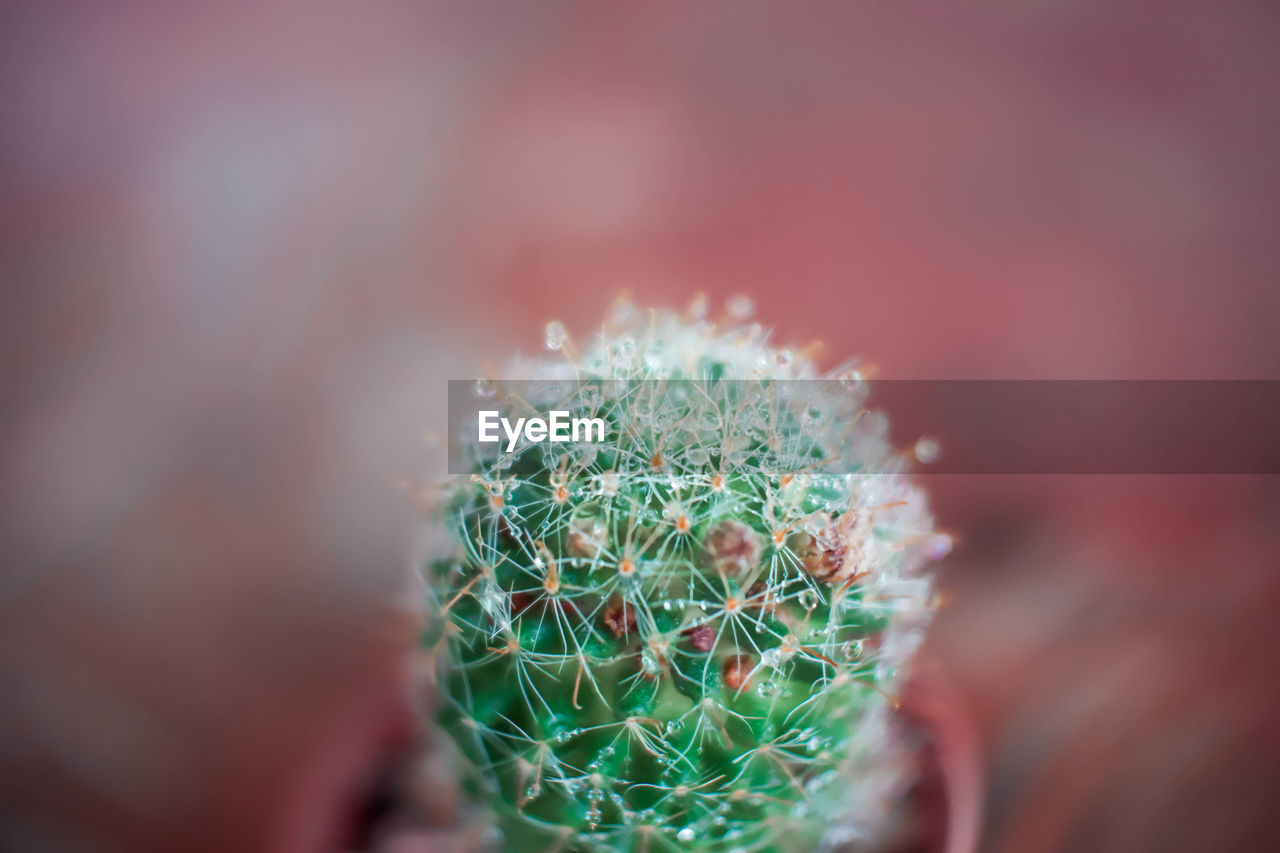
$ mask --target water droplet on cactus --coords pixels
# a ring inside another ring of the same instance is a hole
[[[484,379],[477,379],[474,385],[474,392],[477,397],[482,398],[488,398],[493,397],[495,393],[495,389],[491,381]]]
[[[914,448],[914,454],[917,460],[923,464],[930,464],[934,462],[939,458],[941,450],[939,442],[933,438],[927,437],[922,437],[916,441]]]
[[[690,843],[695,839],[696,835],[694,830],[690,827],[685,827],[679,830],[676,837],[681,843]]]
[[[626,326],[636,315],[636,306],[626,295],[618,297],[609,308],[606,321],[610,326]]]
[[[560,351],[568,340],[568,334],[564,324],[558,321],[550,321],[545,328],[544,341],[546,349],[552,351]]]
[[[818,604],[818,595],[812,590],[806,589],[801,591],[797,597],[797,600],[801,607],[808,611],[814,610]]]
[[[682,730],[684,726],[683,721],[677,718],[667,722],[666,729],[667,734],[675,734]]]
[[[691,466],[700,468],[709,464],[710,460],[710,455],[706,448],[698,446],[694,446],[687,449],[685,453],[685,460]]]
[[[861,370],[855,369],[850,369],[839,374],[837,378],[841,387],[847,390],[857,390],[862,387],[864,380],[864,376]]]
[[[726,302],[726,311],[731,318],[735,320],[742,321],[751,317],[755,309],[754,301],[748,296],[744,294],[737,294],[730,297]]]
[[[937,534],[930,538],[926,551],[930,558],[936,560],[941,559],[949,554],[953,547],[953,540],[951,536],[945,533]]]
[[[699,292],[694,294],[689,307],[688,312],[691,319],[698,321],[705,320],[708,312],[708,301],[707,296],[703,293]]]

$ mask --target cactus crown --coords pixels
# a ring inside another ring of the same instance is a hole
[[[641,315],[624,303],[616,308],[598,342],[580,352],[558,323],[547,326],[547,347],[568,357],[517,365],[516,375],[575,379],[573,394],[555,403],[575,415],[605,418],[611,427],[606,444],[533,444],[475,463],[470,478],[459,477],[441,519],[452,531],[459,552],[430,564],[438,631],[426,640],[440,665],[441,721],[466,761],[470,790],[493,807],[508,851],[808,851],[865,835],[900,774],[886,725],[897,670],[916,647],[929,610],[930,584],[920,569],[939,544],[921,492],[900,474],[904,463],[886,441],[884,419],[865,413],[856,370],[821,376],[808,357],[770,347],[766,331],[740,321],[712,325],[699,305],[683,317],[664,311]],[[809,379],[818,391],[798,406],[782,391],[793,379]],[[477,393],[503,395],[502,385],[481,383]],[[849,474],[825,470],[837,455]]]

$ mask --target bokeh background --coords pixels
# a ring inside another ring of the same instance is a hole
[[[537,348],[547,319],[588,334],[620,290],[643,306],[747,293],[781,341],[822,340],[827,364],[862,355],[889,378],[1280,378],[1280,9],[1265,0],[907,3],[590,3],[316,4],[5,3],[0,15],[0,267],[3,271],[0,636],[0,847],[19,851],[453,849],[447,766],[412,754],[411,676],[402,659],[414,622],[403,579],[415,533],[415,497],[440,452],[422,438],[441,421],[445,382]],[[1280,845],[1273,804],[1280,793],[1279,489],[1275,477],[929,477],[939,520],[958,540],[930,653],[957,685],[981,742],[984,851],[1259,851]],[[415,819],[385,829],[403,799],[416,799]]]

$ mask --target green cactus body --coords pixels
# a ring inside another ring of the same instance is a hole
[[[528,376],[573,380],[554,407],[609,422],[608,442],[529,444],[476,463],[439,514],[459,552],[429,565],[437,618],[426,642],[438,663],[443,699],[439,720],[464,758],[470,792],[493,809],[504,840],[497,847],[513,851],[809,851],[868,836],[902,774],[886,724],[897,673],[917,645],[929,612],[930,583],[920,570],[939,543],[921,493],[900,472],[904,464],[885,441],[883,419],[864,416],[856,377],[822,377],[808,360],[770,347],[762,329],[661,312],[620,317],[615,315],[598,344],[579,354],[557,324],[548,329],[548,345],[571,356],[519,368]],[[800,405],[790,398],[796,379],[815,391]]]

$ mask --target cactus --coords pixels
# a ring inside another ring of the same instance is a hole
[[[899,672],[921,639],[933,595],[925,565],[948,540],[934,529],[922,493],[902,474],[906,461],[888,445],[883,417],[868,412],[856,367],[821,375],[808,356],[774,348],[738,299],[728,320],[712,324],[699,301],[686,315],[616,306],[598,342],[580,350],[558,322],[547,327],[547,347],[559,354],[515,365],[513,374],[573,380],[574,393],[556,407],[607,420],[611,427],[607,443],[530,444],[486,460],[477,452],[471,476],[457,478],[436,519],[450,530],[458,552],[427,565],[437,619],[425,642],[437,664],[442,707],[437,718],[457,746],[474,799],[492,808],[503,851],[811,851],[871,837],[906,768],[887,726]],[[503,396],[502,382],[481,383],[476,393]],[[801,406],[787,388],[815,389]]]

